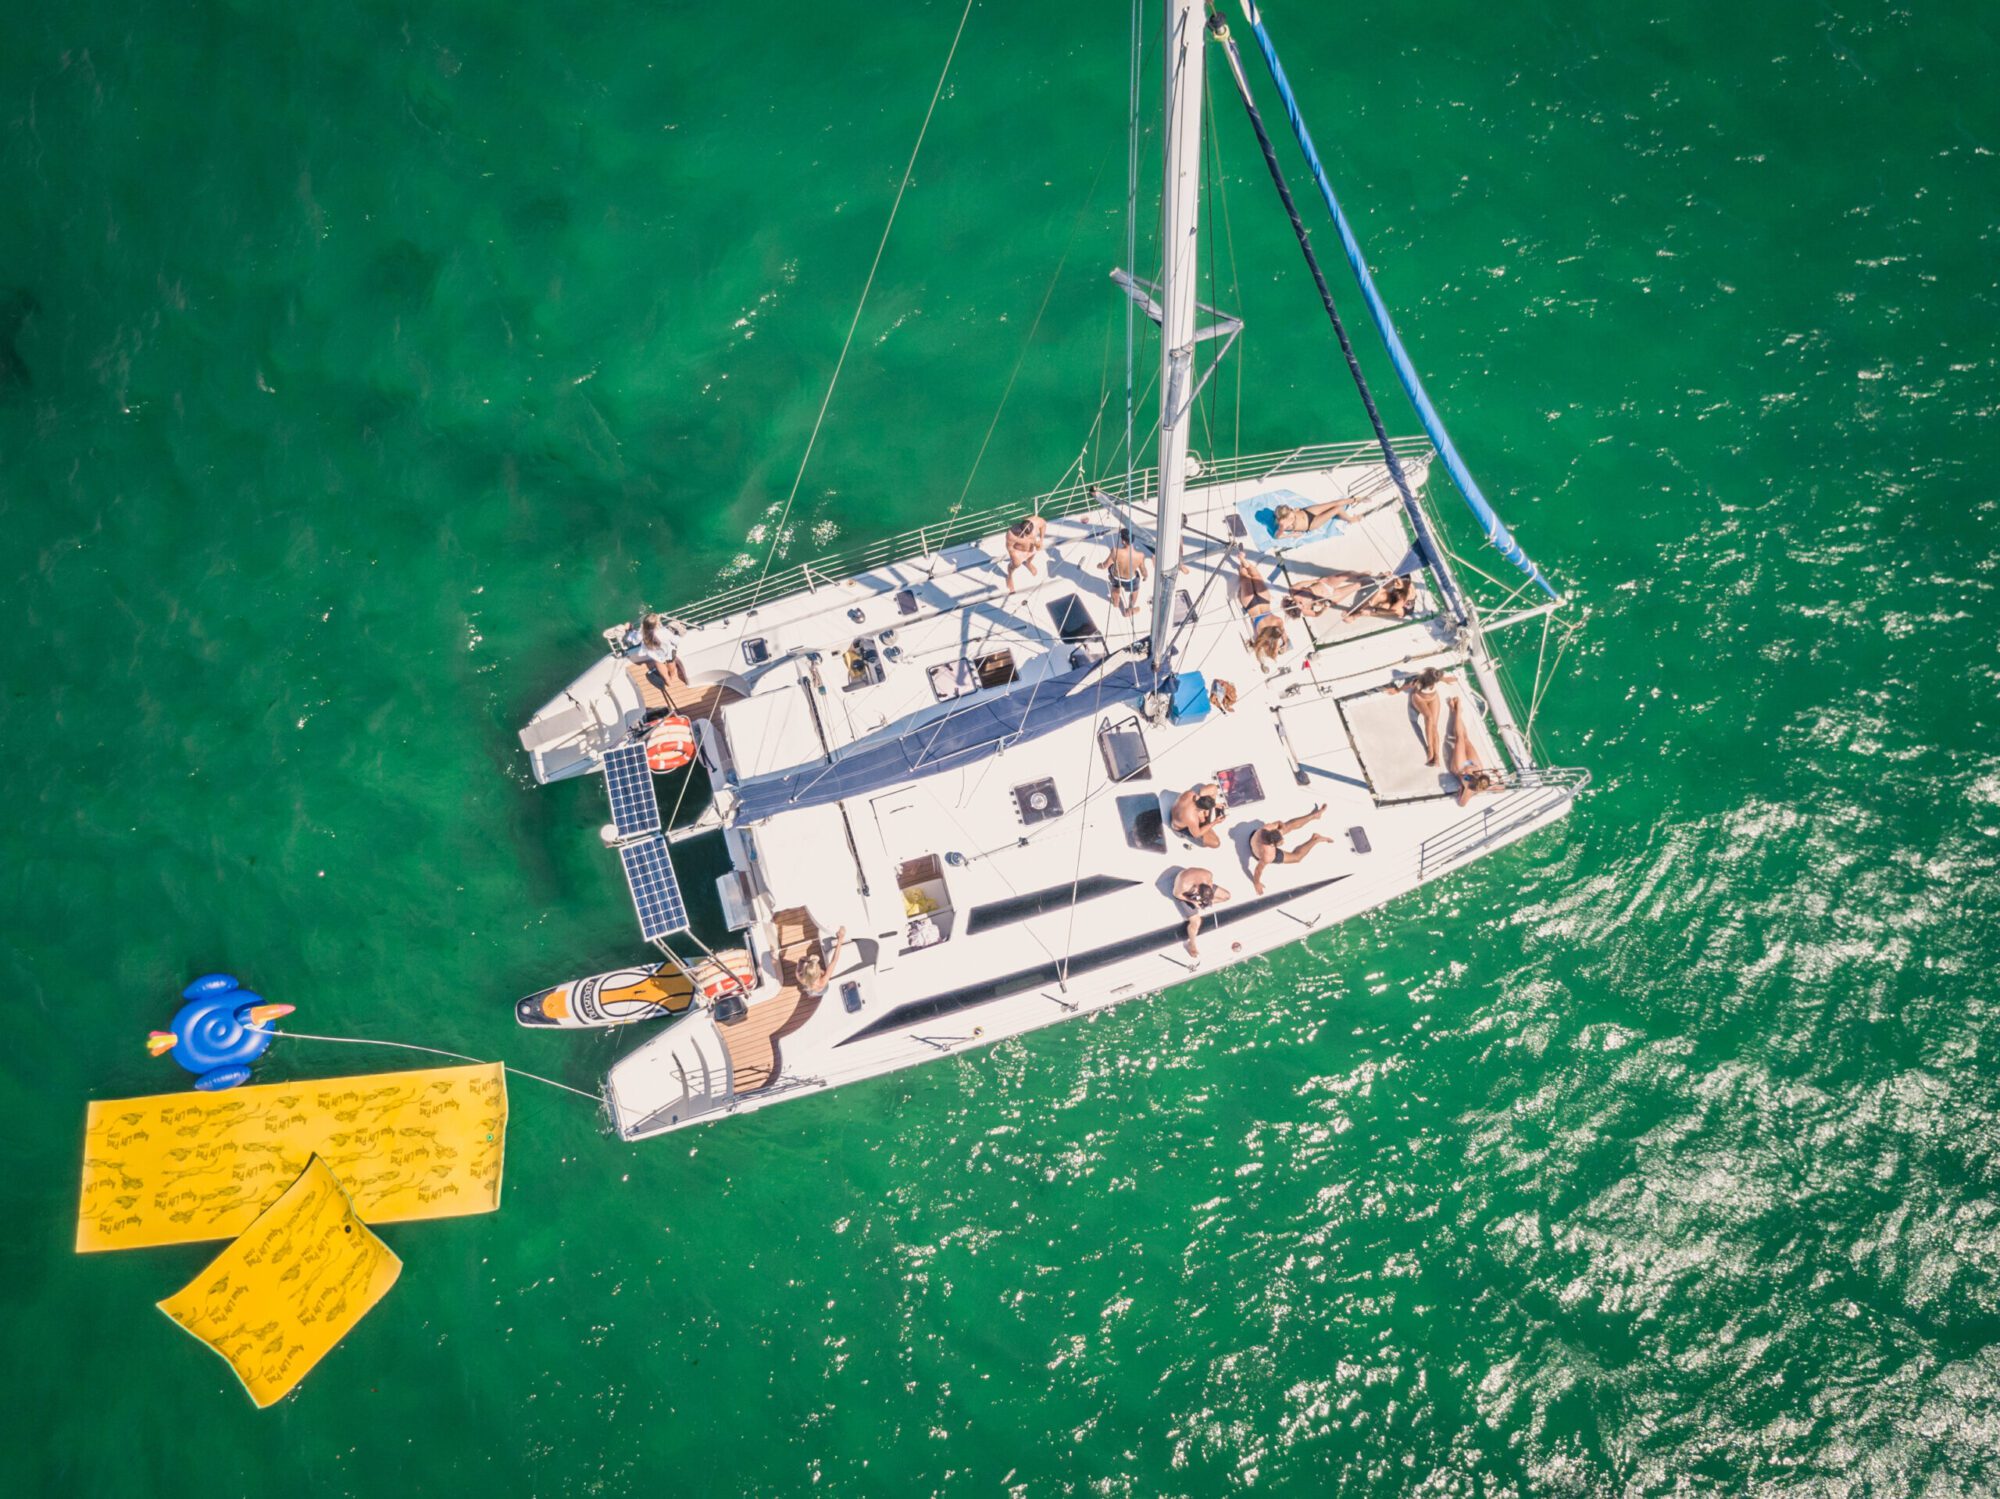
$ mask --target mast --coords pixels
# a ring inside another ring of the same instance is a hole
[[[1205,25],[1199,0],[1165,0],[1165,108],[1167,128],[1162,213],[1161,358],[1161,415],[1159,437],[1156,561],[1151,629],[1151,661],[1156,670],[1164,665],[1172,622],[1172,607],[1182,555],[1182,507],[1188,459],[1188,428],[1195,388],[1193,378],[1198,270],[1198,220],[1205,54]]]

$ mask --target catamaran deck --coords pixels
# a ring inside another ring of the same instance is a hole
[[[1531,774],[1460,805],[1456,778],[1429,763],[1411,699],[1379,689],[1426,666],[1444,669],[1478,764],[1504,766],[1466,662],[1471,645],[1442,613],[1383,465],[1354,454],[1339,462],[1191,488],[1173,672],[1235,685],[1235,711],[1151,724],[1115,671],[1146,628],[1147,587],[1128,621],[1108,599],[1103,561],[1121,523],[1146,541],[1151,514],[1102,502],[1049,519],[1047,550],[1009,592],[1002,534],[896,559],[699,621],[677,638],[704,754],[733,867],[722,894],[757,963],[761,983],[741,1019],[700,1008],[624,1058],[609,1078],[613,1115],[627,1136],[649,1134],[1020,1033],[1269,950],[1384,901],[1564,813],[1570,791]],[[1060,726],[950,768],[814,800],[816,783],[882,744],[946,743],[956,715],[998,695],[1067,690],[1092,700]],[[1422,586],[1414,617],[1287,619],[1290,646],[1267,673],[1253,656],[1231,548],[1237,534],[1274,591],[1333,571],[1415,575]],[[544,779],[588,772],[649,705],[635,674],[609,657],[543,710],[536,771]],[[1277,551],[1254,516],[1276,502],[1301,504],[1364,495],[1361,518]],[[1219,848],[1198,848],[1163,826],[1175,795],[1214,779],[1231,792]],[[1262,897],[1251,886],[1249,835],[1265,821],[1296,818],[1321,805],[1323,816],[1285,839],[1290,848],[1319,831],[1330,838],[1300,863],[1269,866]],[[1232,898],[1216,906],[1190,958],[1172,881],[1189,866],[1207,868]],[[795,964],[806,940],[845,928],[849,938],[821,999],[801,998]],[[577,732],[565,741],[547,732],[559,716]],[[1100,658],[1105,667],[1077,687],[1075,673]]]

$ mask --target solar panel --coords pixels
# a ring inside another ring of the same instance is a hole
[[[619,852],[639,917],[643,937],[650,940],[689,929],[689,921],[664,836],[656,835],[619,848]]]
[[[635,743],[608,752],[603,758],[604,775],[615,829],[620,838],[659,830],[661,822],[652,775],[647,762],[646,745]]]

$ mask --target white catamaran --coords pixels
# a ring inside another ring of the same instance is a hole
[[[523,1024],[602,1025],[665,1018],[666,1027],[611,1068],[605,1093],[617,1131],[635,1140],[922,1063],[1112,1005],[1319,933],[1564,817],[1587,774],[1537,764],[1530,733],[1540,674],[1523,724],[1502,685],[1490,635],[1538,619],[1545,651],[1562,600],[1521,552],[1465,471],[1388,320],[1254,6],[1245,13],[1377,327],[1428,435],[1389,439],[1338,318],[1227,28],[1191,0],[1165,0],[1165,162],[1158,285],[1113,273],[1132,304],[1161,328],[1158,467],[1063,488],[1009,511],[959,516],[846,556],[789,568],[607,634],[613,649],[540,710],[520,735],[540,782],[603,773],[613,816],[606,829],[659,962],[537,992],[520,1002]],[[1242,325],[1196,301],[1205,60],[1212,49],[1226,63],[1375,427],[1373,439],[1201,462],[1189,453],[1193,402]],[[1447,469],[1498,551],[1524,575],[1513,590],[1447,550],[1422,491],[1435,463]],[[720,839],[730,866],[717,883],[729,947],[691,929],[673,859],[696,839]],[[653,776],[696,757],[713,801],[683,827],[663,821]]]

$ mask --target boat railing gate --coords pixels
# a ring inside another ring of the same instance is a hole
[[[1149,506],[1156,495],[1157,470],[1149,468],[1131,473],[1132,494],[1124,494],[1125,475],[1121,472],[1102,481],[1076,483],[1046,493],[1030,501],[962,513],[875,541],[776,569],[755,580],[731,586],[674,610],[675,618],[696,626],[758,606],[767,600],[804,589],[810,591],[899,561],[934,558],[951,547],[1003,530],[1027,510],[1056,520],[1106,505],[1116,508]],[[1340,443],[1313,444],[1286,451],[1205,459],[1191,480],[1204,486],[1263,480],[1283,474],[1379,460],[1379,449],[1372,440]],[[1400,458],[1413,461],[1431,452],[1427,438],[1412,436],[1391,440]]]
[[[1590,782],[1590,771],[1580,767],[1532,767],[1511,772],[1505,779],[1506,791],[1473,813],[1424,840],[1419,849],[1419,879],[1426,878],[1523,825],[1543,819],[1584,790]]]

